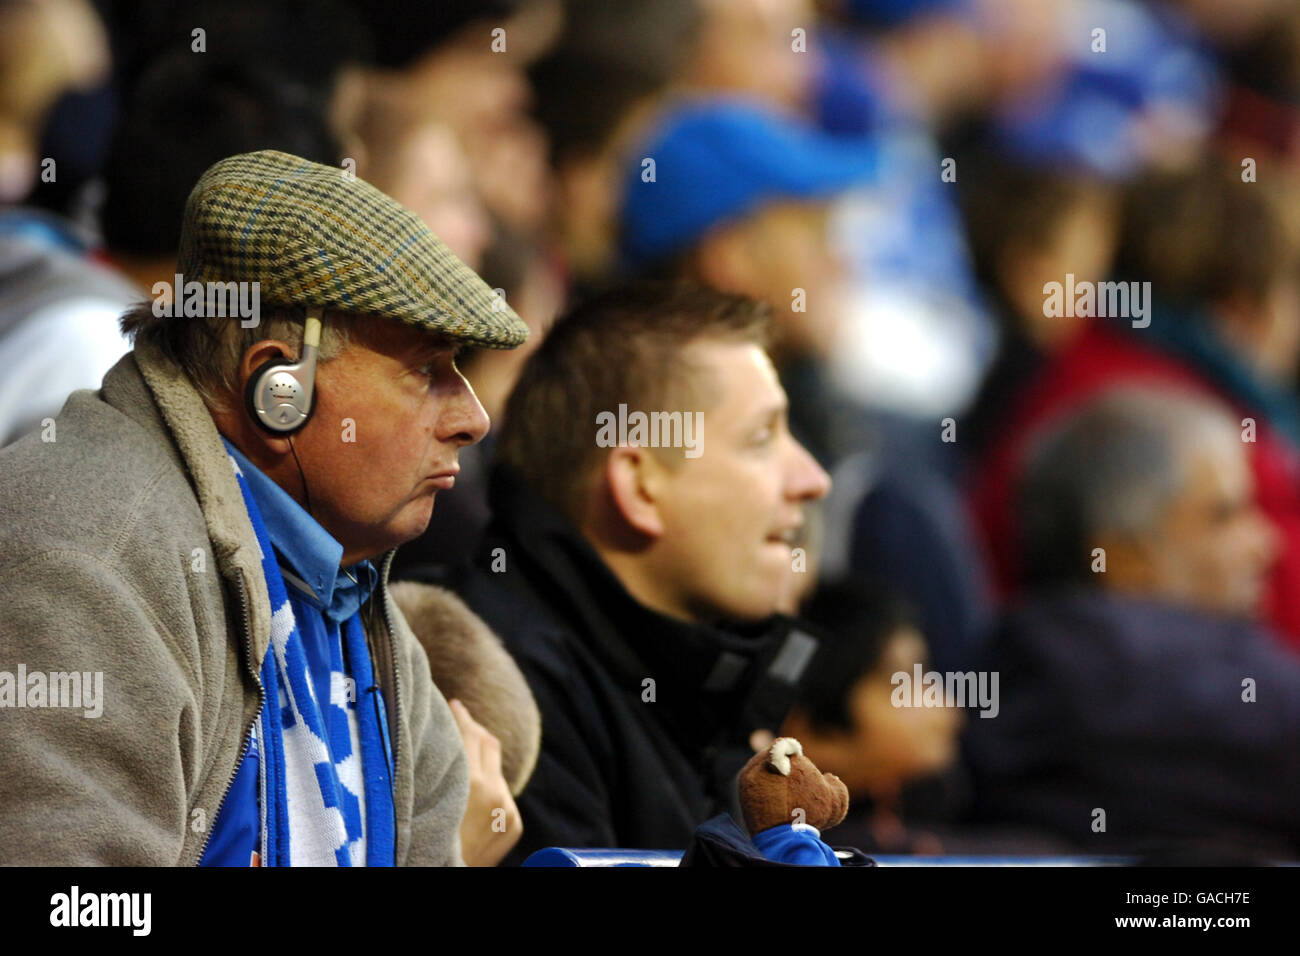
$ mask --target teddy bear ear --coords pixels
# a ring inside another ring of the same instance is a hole
[[[769,767],[784,776],[789,776],[791,768],[791,756],[803,756],[802,746],[797,739],[790,737],[776,738],[770,749],[767,763]]]

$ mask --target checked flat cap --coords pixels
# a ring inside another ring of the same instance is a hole
[[[415,214],[365,181],[345,175],[345,171],[277,151],[266,150],[229,157],[214,164],[200,178],[187,200],[178,267],[186,282],[258,282],[261,301],[281,305],[319,306],[330,310],[381,315],[470,344],[493,348],[513,348],[526,340],[529,330],[513,310],[447,248]]]

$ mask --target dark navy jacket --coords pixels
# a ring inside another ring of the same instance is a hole
[[[1064,591],[1034,599],[1011,615],[993,642],[986,666],[1000,673],[1000,714],[994,719],[970,718],[965,746],[973,767],[977,814],[982,820],[1043,825],[1084,850],[1099,853],[1139,853],[1197,846],[1236,850],[1271,857],[1300,855],[1300,660],[1267,632],[1247,622],[1149,602],[1084,591]]]
[[[542,715],[543,740],[538,765],[518,803],[525,828],[522,840],[505,862],[518,862],[546,846],[683,849],[699,824],[717,812],[736,811],[734,777],[752,754],[747,740],[754,729],[778,729],[817,642],[810,631],[781,616],[747,628],[712,628],[674,620],[638,604],[569,522],[500,468],[493,474],[490,494],[494,513],[478,566],[435,577],[452,588],[499,634],[527,679]]]

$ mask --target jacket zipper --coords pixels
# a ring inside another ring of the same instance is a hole
[[[397,665],[397,653],[395,631],[389,611],[388,576],[396,551],[389,552],[384,562],[381,581],[381,599],[389,649],[389,666],[393,681],[394,713],[395,721],[391,721],[389,729],[390,742],[393,754],[393,778],[392,783],[395,814],[397,802],[397,783],[399,760],[400,728],[403,714],[400,675]],[[394,822],[396,828],[396,815]]]
[[[243,747],[214,814],[208,822],[205,838],[200,848],[194,865],[199,866],[210,842],[215,825],[236,777],[249,749],[250,735],[263,708],[265,701],[265,691],[259,672],[253,671],[257,686],[258,706],[252,722],[243,731]],[[251,663],[251,618],[248,598],[242,571],[238,575],[238,587],[243,625],[241,633],[244,660]]]

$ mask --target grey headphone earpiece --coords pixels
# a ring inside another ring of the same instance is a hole
[[[322,309],[309,306],[304,329],[302,353],[299,362],[289,363],[278,359],[267,362],[257,370],[249,380],[246,396],[246,401],[250,414],[262,427],[276,434],[288,435],[302,428],[310,418],[314,407],[314,380],[321,330]]]

